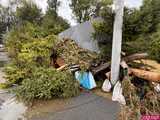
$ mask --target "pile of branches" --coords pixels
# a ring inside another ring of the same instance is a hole
[[[121,72],[120,79],[122,86],[123,94],[125,98],[126,102],[126,106],[122,106],[120,120],[130,120],[136,120],[140,119],[140,116],[143,115],[154,115],[160,113],[160,94],[155,90],[155,86],[160,83],[160,73],[152,72],[146,69],[142,68],[142,66],[137,66],[135,69],[134,62],[135,60],[139,60],[144,59],[148,57],[148,54],[146,53],[138,53],[128,56],[122,58],[121,65]],[[105,74],[108,80],[111,78],[111,71],[108,70],[110,70],[111,62],[106,63],[102,64],[101,65],[92,69],[92,71],[94,75],[98,75],[100,73],[105,71]],[[108,68],[107,74],[106,72],[107,68]]]
[[[59,42],[54,49],[57,51],[58,56],[64,59],[65,63],[66,64],[70,65],[72,64],[76,64],[80,65],[81,69],[87,69],[89,68],[91,63],[92,63],[92,61],[98,58],[98,54],[94,52],[92,52],[88,50],[81,48],[75,43],[75,41],[69,39],[65,39],[65,40]]]
[[[125,98],[127,105],[122,107],[121,117],[120,118],[124,120],[128,120],[129,117],[130,119],[131,120],[140,119],[141,115],[156,115],[160,113],[160,96],[159,91],[156,90],[155,87],[156,86],[160,83],[160,74],[155,72],[152,72],[146,69],[139,66],[138,68],[131,68],[133,67],[132,62],[133,64],[133,60],[130,64],[130,66],[127,65],[128,59],[122,59],[127,61],[127,62],[123,61],[120,66],[124,69],[128,69],[128,74],[123,78],[122,83],[123,94]],[[143,58],[148,56],[144,56],[141,54]],[[133,58],[136,56],[132,55],[135,56],[131,58]],[[138,55],[137,53],[136,57]]]
[[[122,82],[123,95],[124,95],[127,105],[121,107],[120,120],[128,120],[128,118],[130,118],[129,120],[133,120],[138,119],[136,120],[140,119],[141,115],[158,115],[160,112],[160,95],[156,90],[155,92],[154,87],[150,82],[146,82],[145,80],[138,78],[127,78],[129,79],[124,79]],[[141,84],[139,85],[135,85],[135,80],[140,81],[141,81]],[[142,84],[143,82],[146,84]]]

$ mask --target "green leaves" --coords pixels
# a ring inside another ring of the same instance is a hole
[[[88,20],[89,20],[89,16],[91,12],[91,8],[96,5],[93,4],[96,4],[96,0],[71,0],[71,4],[70,5],[71,9],[72,9],[77,21],[80,23],[84,22]]]
[[[40,99],[44,98],[45,99],[49,99],[57,97],[71,97],[76,95],[79,93],[78,84],[70,73],[62,72],[58,72],[57,70],[50,68],[46,68],[41,67],[37,68],[34,68],[34,72],[29,80],[28,78],[27,78],[23,80],[22,85],[21,85],[16,89],[15,90],[16,93],[19,98],[23,98],[23,100],[30,101],[36,98]]]
[[[34,1],[29,1],[23,0],[23,1],[21,6],[17,8],[16,12],[16,16],[18,19],[20,24],[21,23],[29,22],[34,23],[39,23],[41,19],[42,16],[41,9],[39,9],[37,5],[34,3],[32,2]]]
[[[149,52],[151,56],[151,58],[152,58],[158,61],[159,63],[160,61],[160,29],[158,29],[158,31],[151,36],[152,41],[150,47],[149,48]]]
[[[76,95],[79,93],[78,84],[74,79],[72,74],[68,72],[60,72],[55,69],[49,67],[50,65],[50,57],[52,48],[57,44],[58,40],[56,36],[52,34],[48,35],[41,29],[35,25],[34,25],[30,23],[20,27],[18,30],[14,29],[9,33],[6,39],[6,46],[10,56],[12,57],[12,59],[11,63],[7,66],[5,70],[6,72],[6,77],[9,83],[9,85],[15,83],[19,85],[14,91],[18,98],[19,98],[27,102],[29,102],[35,99],[50,99],[56,97],[71,97]],[[5,87],[4,85],[1,87]]]

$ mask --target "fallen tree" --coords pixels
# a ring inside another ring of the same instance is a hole
[[[110,67],[111,66],[111,62],[106,63],[102,64],[101,65],[97,67],[92,69],[92,72],[94,75]]]
[[[133,54],[129,56],[122,58],[123,61],[128,62],[136,60],[144,59],[148,57],[148,54],[146,53],[135,53],[137,54]]]
[[[153,82],[158,82],[159,84],[160,80],[160,73],[153,72],[149,71],[142,70],[140,69],[130,68],[131,73],[135,76],[139,78],[141,78],[145,80],[147,80]]]
[[[122,57],[122,61],[125,61],[126,63],[129,62],[136,60],[144,59],[148,57],[148,54],[146,53],[135,53],[137,54],[133,54],[129,56],[127,56],[123,58]],[[92,72],[94,75],[110,67],[111,66],[111,62],[107,62],[107,63],[102,64],[99,66],[92,69]]]

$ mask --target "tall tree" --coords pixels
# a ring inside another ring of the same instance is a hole
[[[71,0],[71,2],[70,6],[73,12],[73,14],[74,14],[77,21],[77,22],[81,23],[87,20],[89,20],[90,13],[91,13],[93,8],[94,8],[97,1],[98,0]]]
[[[104,6],[106,7],[108,4],[112,3],[112,0],[71,0],[71,2],[70,6],[77,21],[77,22],[81,23],[90,19],[90,15],[91,16],[93,15],[97,17],[98,16],[99,16],[101,9],[105,7]]]
[[[14,3],[10,0],[9,1],[9,2],[7,6],[4,6],[0,5],[0,41],[2,41],[3,34],[5,34],[5,32],[9,30],[13,24],[14,25],[16,23],[15,10]]]
[[[61,2],[58,0],[49,0],[47,1],[48,5],[48,9],[53,12],[57,17],[58,14],[58,7],[60,6]]]
[[[140,21],[139,22],[140,32],[147,33],[147,34],[153,32],[155,32],[157,28],[157,26],[160,22],[160,0],[144,0],[143,3],[143,5],[140,10],[140,19],[139,17]]]
[[[23,23],[27,21],[33,23],[40,23],[42,17],[41,10],[33,1],[29,0],[30,1],[25,0],[21,3],[23,4],[17,8],[16,12],[16,16],[18,20],[18,22]]]
[[[57,34],[63,31],[68,28],[69,28],[69,25],[66,20],[62,18],[62,17],[58,15],[58,8],[60,5],[60,1],[56,0],[48,0],[48,6],[45,16],[43,17],[43,21],[42,25],[46,32],[47,31],[48,33],[52,33]]]

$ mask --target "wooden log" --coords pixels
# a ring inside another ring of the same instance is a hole
[[[148,57],[148,54],[146,53],[137,53],[129,56],[127,56],[123,58],[122,59],[121,65],[123,61],[127,62],[125,63],[130,62],[134,60],[137,60],[144,59]],[[110,67],[111,66],[111,62],[106,62],[108,63],[101,64],[101,65],[97,67],[92,69],[92,73],[95,75],[100,72]]]
[[[123,69],[128,69],[129,68],[126,62],[124,61],[123,60],[120,64]]]
[[[156,82],[160,83],[160,73],[152,72],[139,69],[131,68],[130,69],[130,70],[134,76],[138,77],[139,78],[143,78],[141,79],[147,80],[152,82]]]
[[[93,69],[92,68],[92,72],[94,75],[110,67],[111,63],[112,62],[108,62],[108,63],[101,64],[101,65]]]
[[[66,64],[62,66],[58,68],[57,67],[57,71],[61,71],[67,67],[67,64]]]
[[[130,73],[128,68],[129,68],[126,62],[124,61],[123,60],[120,64],[123,69],[126,70],[127,70],[128,73],[129,71],[128,75]],[[108,80],[109,79],[110,80],[111,75],[111,71],[110,71],[105,74]]]
[[[128,62],[136,60],[148,58],[146,57],[150,56],[146,53],[138,53],[131,55],[123,58],[122,60]]]

